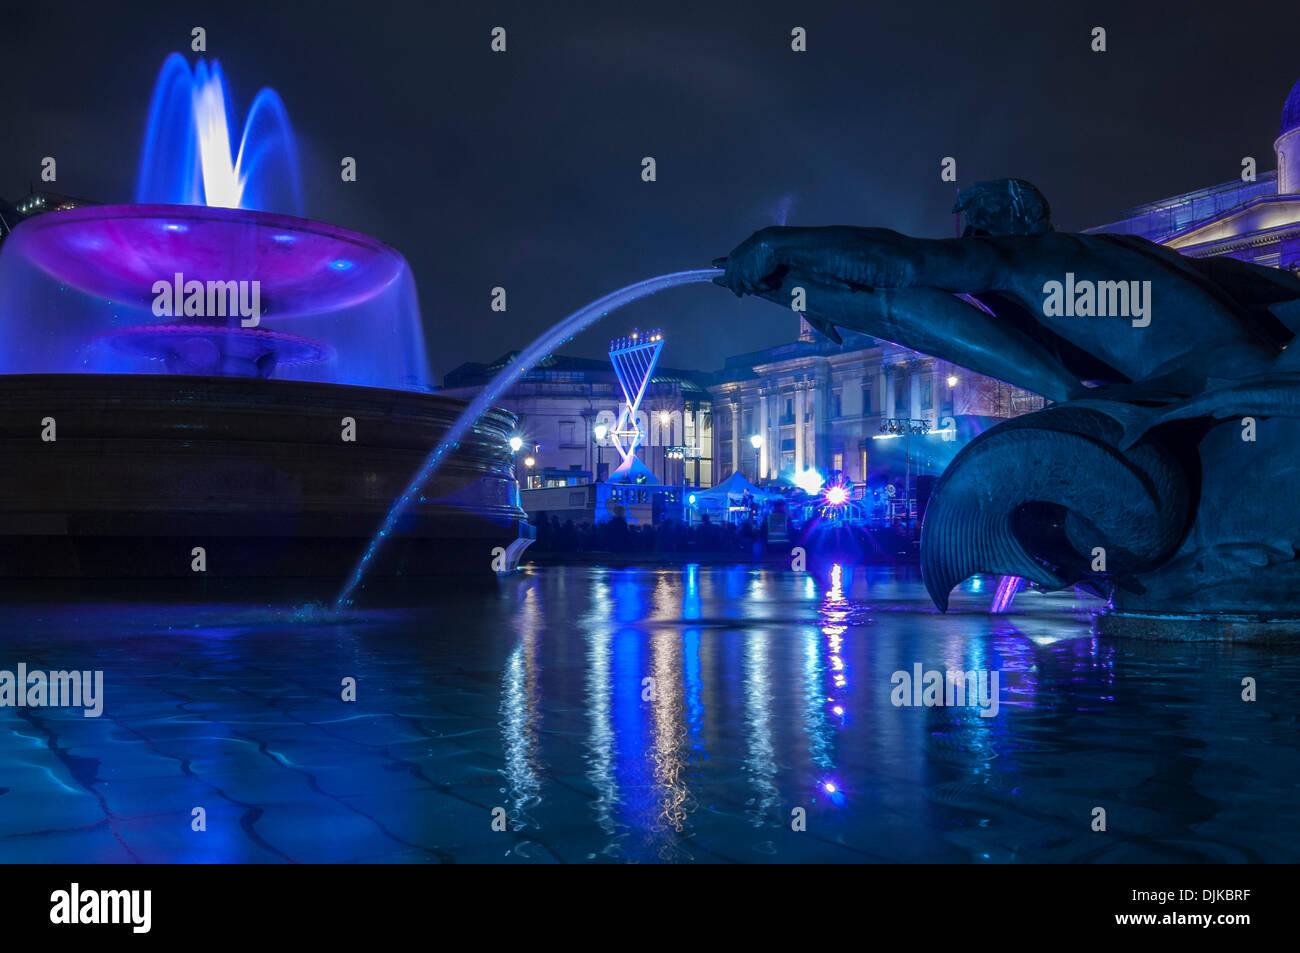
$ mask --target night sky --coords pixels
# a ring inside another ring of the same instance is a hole
[[[941,157],[956,156],[959,185],[1010,174],[1032,180],[1049,196],[1058,228],[1077,229],[1114,220],[1126,206],[1233,179],[1245,154],[1270,171],[1282,102],[1300,74],[1300,17],[1293,3],[811,3],[675,4],[651,0],[602,4],[166,3],[4,5],[0,21],[0,195],[16,201],[38,177],[43,155],[58,159],[57,191],[107,203],[131,200],[150,93],[166,54],[188,51],[191,26],[208,29],[208,55],[223,62],[241,121],[257,88],[270,85],[282,95],[298,138],[309,216],[375,235],[402,250],[415,271],[434,375],[520,347],[571,310],[623,284],[671,271],[706,266],[755,229],[772,223],[878,225],[928,237],[952,235],[955,185],[939,181]],[[664,365],[714,370],[726,356],[791,340],[797,328],[790,312],[702,285],[669,291],[616,314],[568,346],[565,353],[601,357],[610,337],[638,325],[665,328]],[[508,29],[508,52],[489,51],[491,27]],[[339,160],[357,157],[358,182],[340,182]],[[490,289],[506,286],[510,310],[490,311]],[[794,25],[808,30],[808,53],[789,50]],[[1090,51],[1093,26],[1107,28],[1109,52]],[[657,158],[658,182],[641,182],[641,158]]]

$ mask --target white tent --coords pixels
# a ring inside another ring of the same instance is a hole
[[[760,504],[783,499],[781,495],[764,491],[745,478],[743,474],[737,471],[721,483],[707,490],[688,490],[688,501],[694,497],[692,505],[697,512],[715,514],[726,519],[729,506],[740,504],[747,491],[755,502]]]
[[[753,498],[759,501],[777,500],[783,498],[780,494],[770,493],[761,489],[751,482],[739,471],[735,471],[726,480],[710,489],[696,492],[697,497],[702,495],[721,498],[726,497],[742,497],[745,492],[749,492]]]

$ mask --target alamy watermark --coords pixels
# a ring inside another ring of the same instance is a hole
[[[1133,327],[1146,327],[1151,323],[1152,281],[1108,281],[1076,280],[1073,272],[1066,272],[1065,281],[1046,281],[1043,286],[1043,314],[1047,317],[1129,317]]]
[[[99,717],[103,710],[103,671],[60,671],[28,670],[26,663],[19,663],[16,671],[0,670],[0,707],[37,708],[69,707],[82,708],[84,717]]]
[[[151,890],[104,890],[82,889],[79,883],[73,882],[68,890],[56,890],[51,895],[50,923],[58,925],[90,924],[95,925],[130,925],[135,934],[149,933],[151,928]]]
[[[942,671],[935,669],[924,671],[921,663],[915,663],[911,673],[900,669],[891,675],[891,702],[896,707],[980,707],[980,717],[995,717],[999,709],[999,670],[977,670],[973,671],[951,670]]]
[[[156,317],[241,317],[241,326],[247,328],[259,326],[261,314],[261,289],[259,280],[202,281],[194,280],[186,281],[182,273],[175,273],[172,281],[158,280],[152,287],[154,298],[152,309]]]

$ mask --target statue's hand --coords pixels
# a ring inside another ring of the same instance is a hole
[[[715,283],[732,291],[738,296],[746,294],[759,295],[779,287],[781,270],[788,263],[781,257],[789,242],[786,233],[794,230],[777,227],[771,227],[757,231],[739,245],[724,259],[716,259],[714,265],[725,268],[725,272],[713,279]]]

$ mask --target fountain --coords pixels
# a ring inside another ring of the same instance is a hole
[[[0,532],[8,538],[0,562],[2,576],[309,576],[342,578],[423,459],[460,416],[465,402],[431,393],[419,307],[410,268],[400,252],[367,235],[303,218],[294,138],[281,99],[267,88],[257,94],[240,128],[220,66],[172,56],[162,66],[151,102],[134,204],[90,206],[41,214],[19,224],[0,249],[0,437],[11,465],[0,471]],[[436,480],[426,482],[420,505],[403,511],[400,544],[366,567],[384,575],[489,568],[491,550],[500,545],[516,558],[530,539],[506,442],[515,422],[509,414],[486,407],[459,428]],[[481,549],[483,560],[466,560],[470,549]]]
[[[556,324],[524,350],[477,395],[427,457],[404,492],[397,499],[336,598],[335,609],[340,609],[348,604],[375,557],[398,523],[417,499],[423,503],[422,490],[438,470],[447,454],[455,449],[466,431],[491,410],[492,404],[522,376],[573,336],[613,310],[660,290],[688,283],[710,282],[723,273],[720,268],[711,268],[670,274],[629,285],[590,303]]]

